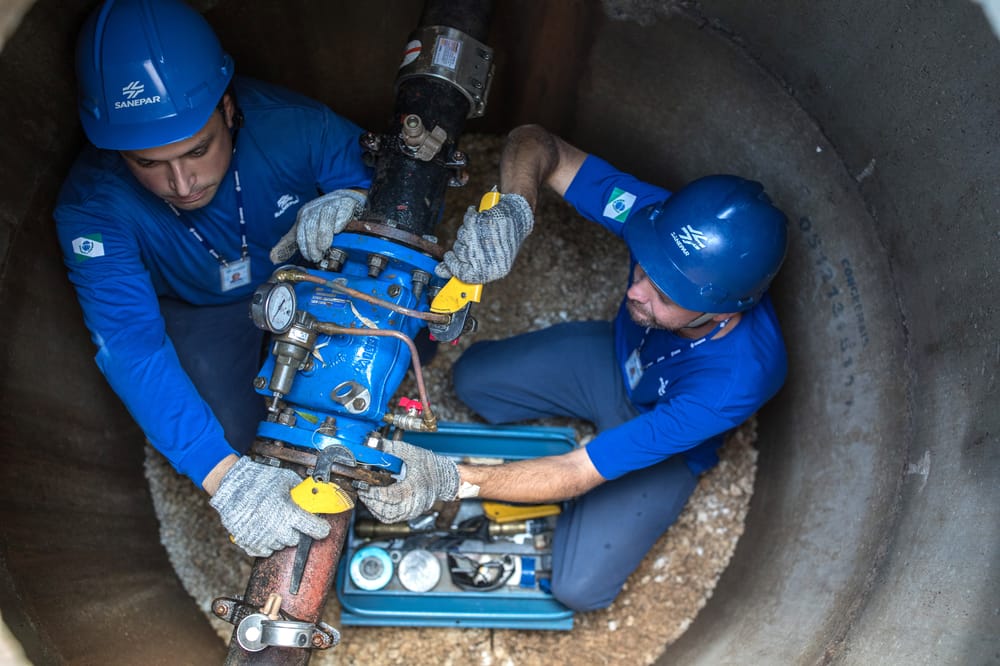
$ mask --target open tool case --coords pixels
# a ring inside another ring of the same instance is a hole
[[[516,506],[470,499],[443,505],[440,510],[406,523],[388,526],[377,522],[359,504],[341,558],[336,587],[342,610],[342,625],[395,626],[455,626],[563,630],[572,629],[573,612],[552,598],[548,585],[551,566],[551,543],[559,506]],[[460,460],[483,462],[509,461],[566,453],[575,446],[574,432],[567,428],[504,426],[442,423],[435,433],[406,432],[405,441]]]

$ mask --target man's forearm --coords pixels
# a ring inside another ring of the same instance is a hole
[[[535,125],[516,127],[508,136],[500,159],[500,184],[502,192],[519,194],[525,198],[534,211],[540,188],[558,164],[559,155],[555,138],[542,127]]]
[[[500,183],[502,192],[514,193],[522,195],[534,210],[536,206],[540,188],[544,184],[563,197],[586,158],[587,154],[538,125],[525,125],[516,128],[509,134],[500,161]]]
[[[473,496],[511,502],[538,503],[560,501],[581,495],[604,481],[590,460],[585,450],[581,448],[560,456],[553,456],[498,465],[458,465],[461,483],[460,496]]]

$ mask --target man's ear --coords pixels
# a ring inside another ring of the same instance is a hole
[[[231,130],[234,128],[235,116],[235,104],[232,97],[229,93],[225,93],[223,96],[220,104],[226,126]]]

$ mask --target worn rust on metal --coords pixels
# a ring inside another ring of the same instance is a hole
[[[442,259],[445,251],[443,247],[420,236],[387,224],[365,219],[359,219],[348,222],[345,231],[372,235],[395,241],[414,248],[438,260]]]
[[[263,608],[273,593],[282,596],[281,612],[287,617],[314,624],[318,623],[336,575],[337,567],[354,511],[347,511],[337,514],[321,515],[330,525],[329,537],[313,542],[302,576],[301,584],[297,595],[289,591],[297,547],[289,547],[276,552],[268,558],[256,558],[243,600],[246,606]],[[235,639],[235,629],[227,659],[226,666],[306,666],[311,656],[311,650],[287,647],[268,647],[259,652],[244,651]]]
[[[252,452],[261,455],[304,467],[310,473],[315,467],[318,456],[298,448],[277,445],[265,440],[256,440],[253,445]],[[360,467],[352,467],[331,462],[330,475],[334,477],[340,477],[363,482],[371,486],[383,486],[391,484],[393,480],[390,474],[380,470],[373,470]]]

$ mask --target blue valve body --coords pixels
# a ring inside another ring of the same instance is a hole
[[[367,435],[385,425],[383,418],[410,365],[411,353],[408,345],[398,338],[363,334],[366,328],[397,330],[412,339],[427,324],[423,320],[339,293],[333,287],[300,281],[295,286],[298,310],[307,312],[319,321],[358,331],[358,334],[318,335],[310,366],[296,373],[290,389],[282,398],[297,415],[293,426],[264,421],[258,425],[258,436],[283,441],[298,447],[322,449],[333,444],[340,444],[350,449],[359,463],[400,473],[401,461],[364,445]],[[434,285],[443,282],[434,276],[435,259],[423,253],[381,238],[351,233],[337,234],[334,245],[348,254],[339,272],[304,269],[310,274],[405,308],[424,312],[429,309],[426,286],[419,298],[414,295],[412,275],[416,269],[428,273]],[[384,257],[388,262],[375,278],[369,275],[369,257],[372,253]],[[264,363],[258,376],[271,377],[275,368],[275,356],[271,353]],[[328,417],[335,419],[335,434],[320,428]],[[270,390],[266,386],[256,389],[261,395],[270,396]]]

